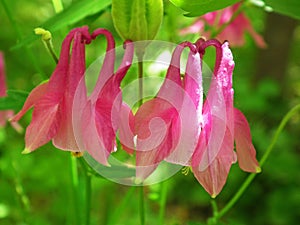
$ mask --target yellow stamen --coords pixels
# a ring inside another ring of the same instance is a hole
[[[186,167],[183,167],[181,171],[182,171],[182,175],[183,173],[186,177],[189,173],[190,170],[191,172],[191,168],[188,166],[184,166]]]

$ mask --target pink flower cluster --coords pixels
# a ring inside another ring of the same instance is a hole
[[[199,34],[207,38],[209,38],[213,35],[213,31],[217,31],[220,29],[222,29],[220,33],[217,34],[216,38],[223,41],[227,40],[230,41],[231,45],[239,47],[245,45],[245,40],[244,35],[247,31],[251,35],[255,42],[258,47],[263,48],[267,46],[262,36],[257,33],[252,26],[250,21],[244,13],[239,11],[241,7],[241,2],[221,10],[208,13],[196,19],[196,21],[190,26],[181,30],[180,33],[183,34],[194,33]]]
[[[111,33],[104,29],[97,29],[91,35],[86,27],[73,29],[64,40],[58,64],[49,81],[40,85],[32,90],[21,111],[14,117],[14,121],[19,120],[29,108],[34,107],[31,124],[27,127],[25,140],[26,144],[25,153],[31,152],[51,140],[57,148],[76,152],[86,151],[101,164],[108,165],[108,157],[116,148],[116,132],[119,131],[119,138],[123,147],[129,154],[136,153],[136,177],[142,180],[146,179],[157,167],[162,160],[173,163],[192,167],[193,173],[199,182],[211,196],[215,197],[221,190],[226,181],[231,165],[237,161],[242,169],[249,172],[259,172],[260,168],[256,159],[256,153],[252,143],[248,122],[242,113],[233,106],[232,74],[234,66],[232,54],[227,42],[222,44],[216,40],[207,40],[200,39],[195,43],[185,42],[178,45],[174,51],[165,79],[156,97],[142,104],[134,115],[131,109],[123,102],[120,84],[132,63],[135,44],[127,40],[124,44],[125,52],[120,66],[115,72],[115,43]],[[90,43],[99,35],[104,35],[107,40],[107,46],[105,58],[95,87],[91,95],[87,96],[86,86],[84,77],[85,69],[85,45]],[[202,59],[208,46],[214,46],[216,50],[216,63],[209,90],[205,100],[203,96],[202,71]],[[180,73],[180,59],[184,48],[189,48],[189,54],[183,79]]]

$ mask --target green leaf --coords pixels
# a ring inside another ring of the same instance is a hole
[[[277,0],[265,0],[266,5],[272,8],[272,10],[273,10],[278,13],[289,16],[296,19],[300,19],[300,1],[298,0],[283,0],[285,1]]]
[[[200,16],[213,11],[219,10],[234,4],[240,1],[241,0],[170,0],[173,4],[179,8],[180,8],[186,12],[186,14],[184,15],[191,17]]]
[[[132,1],[124,0],[112,0],[112,16],[115,28],[121,37],[125,40],[139,41],[146,40],[153,40],[159,28],[163,18],[163,0],[130,0]]]
[[[7,92],[7,96],[2,98],[0,98],[0,110],[12,110],[19,111],[22,107],[25,101],[28,96],[28,93],[23,91],[13,90],[8,90]]]
[[[48,30],[51,32],[53,32],[60,29],[73,24],[83,19],[88,16],[98,13],[106,8],[111,4],[111,0],[80,0],[82,1],[77,1],[75,2],[63,11],[60,13],[52,17],[44,23],[39,26]],[[15,46],[14,45],[13,49],[21,47],[25,45],[27,45],[38,39],[39,37],[33,33],[33,34],[24,39],[19,43]]]

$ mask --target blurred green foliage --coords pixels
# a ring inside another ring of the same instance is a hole
[[[72,197],[69,153],[57,150],[49,143],[30,155],[20,155],[24,145],[24,135],[17,133],[10,127],[0,130],[0,225],[33,225],[74,224],[73,208],[74,204]],[[294,117],[282,134],[272,154],[251,186],[233,209],[221,220],[220,224],[241,225],[286,225],[299,223],[300,217],[300,158],[299,125],[300,115]],[[287,70],[284,75],[284,84],[271,76],[257,80],[255,73],[258,50],[252,40],[247,35],[247,41],[244,47],[233,50],[236,65],[234,73],[235,103],[246,115],[250,124],[259,160],[265,151],[280,120],[290,107],[300,102],[300,27],[298,26],[290,40],[292,44]],[[23,38],[32,35],[34,29],[55,15],[51,1],[34,0],[17,0],[15,1],[5,1],[12,14],[10,20],[3,7],[0,7],[1,25],[0,50],[4,52],[6,61],[7,83],[9,89],[28,91],[51,75],[55,65],[39,38],[30,45],[12,50]],[[147,224],[157,224],[162,186],[167,186],[167,195],[165,225],[202,225],[212,214],[209,196],[201,187],[191,173],[185,176],[179,172],[174,176],[163,183],[146,187],[146,216]],[[92,177],[91,225],[108,224],[113,220],[118,224],[138,224],[138,191],[134,188],[120,185],[104,179]],[[156,39],[178,43],[185,40],[196,41],[197,35],[179,36],[179,29],[189,25],[195,19],[183,17],[181,11],[165,0],[165,13],[163,22]],[[55,49],[59,53],[62,40],[70,28],[86,24],[93,30],[100,27],[108,28],[117,38],[117,34],[113,26],[109,7],[98,13],[94,14],[52,32]],[[216,200],[221,209],[237,190],[247,175],[234,165],[230,173],[226,186]],[[247,12],[257,30],[263,31],[266,14],[260,10],[249,8]],[[88,65],[106,49],[102,39],[96,41],[99,47],[87,47]],[[132,68],[123,83],[132,81],[136,76],[136,68]],[[21,122],[24,128],[30,123],[30,112]],[[63,0],[65,7],[79,1]],[[211,66],[215,62],[207,57],[205,62]],[[116,44],[121,45],[122,40],[118,38]],[[126,207],[121,207],[123,202]],[[127,201],[124,196],[128,196]]]

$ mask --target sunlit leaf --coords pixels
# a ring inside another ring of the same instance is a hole
[[[173,4],[179,8],[180,8],[186,12],[186,16],[194,17],[195,16],[200,16],[209,12],[210,12],[222,9],[226,7],[234,4],[240,1],[241,0],[170,0]]]
[[[80,0],[82,1],[77,1],[70,5],[70,6],[60,13],[52,17],[48,20],[42,24],[38,26],[46,29],[52,32],[73,24],[83,19],[88,16],[96,14],[108,7],[111,3],[111,0]],[[13,49],[18,48],[31,43],[39,38],[38,36],[34,35],[34,33],[31,33],[33,34],[24,39],[20,41],[17,45],[13,47]]]
[[[283,1],[277,0],[265,0],[266,5],[272,8],[275,12],[286,15],[292,17],[296,19],[300,19],[300,1],[298,0],[287,0]]]

